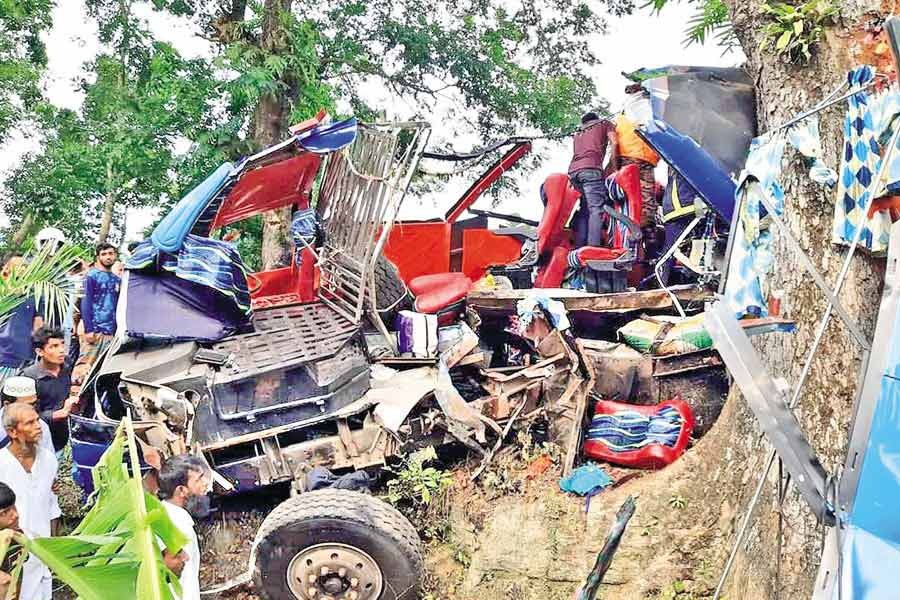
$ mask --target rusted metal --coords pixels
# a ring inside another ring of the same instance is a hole
[[[260,311],[254,318],[255,332],[229,337],[213,345],[214,351],[232,356],[228,366],[217,379],[219,383],[235,379],[242,379],[254,374],[276,369],[280,367],[314,361],[335,355],[358,331],[358,325],[321,303],[311,303]]]
[[[713,367],[720,367],[724,364],[716,351],[712,349],[703,350],[676,355],[653,357],[653,377],[661,377],[678,374]]]
[[[653,290],[604,294],[592,294],[573,290],[555,289],[541,289],[541,293],[551,299],[559,300],[569,312],[619,312],[633,310],[667,309],[672,307],[671,299],[666,290]],[[467,295],[467,304],[477,311],[515,312],[517,302],[535,291],[533,290],[474,290]],[[713,297],[712,292],[706,288],[695,286],[674,286],[668,289],[676,295],[681,302],[698,303]]]

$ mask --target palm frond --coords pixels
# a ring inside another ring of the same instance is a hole
[[[54,253],[47,249],[31,253],[25,257],[26,261],[24,265],[15,269],[4,279],[0,278],[0,325],[4,324],[16,309],[30,297],[34,299],[37,306],[41,308],[45,321],[50,325],[60,325],[67,311],[72,289],[72,283],[67,274],[77,263],[83,254],[81,249],[72,245],[65,245]]]
[[[683,42],[685,46],[693,44],[704,44],[711,34],[717,33],[717,40],[721,45],[722,41],[720,36],[724,34],[727,45],[734,45],[730,39],[733,35],[728,8],[723,0],[703,0],[699,5],[695,14],[689,19]]]

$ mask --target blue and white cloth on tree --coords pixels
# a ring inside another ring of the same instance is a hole
[[[883,253],[887,250],[891,221],[889,215],[883,212],[875,213],[870,220],[866,217],[874,195],[874,180],[881,164],[881,147],[877,140],[880,131],[876,130],[875,118],[881,127],[890,121],[885,112],[884,101],[876,103],[878,111],[871,110],[872,99],[867,91],[862,91],[848,98],[849,107],[844,123],[845,137],[832,233],[832,243],[849,245],[854,238],[857,227],[863,227],[860,239],[859,246],[873,253]],[[865,65],[852,70],[847,76],[851,88],[869,83],[876,76],[873,67]]]
[[[771,232],[760,228],[761,219],[765,212],[761,198],[762,193],[766,195],[778,215],[782,214],[784,207],[784,193],[778,178],[781,172],[781,165],[785,144],[785,136],[777,134],[773,136],[763,136],[753,140],[747,162],[738,182],[736,202],[740,212],[735,232],[731,232],[735,242],[733,246],[725,292],[725,299],[739,317],[747,314],[752,306],[757,308],[761,317],[766,315],[766,304],[762,289],[764,280],[772,265]]]
[[[765,281],[774,264],[771,231],[760,227],[761,219],[766,213],[762,200],[763,193],[780,217],[784,213],[785,195],[779,179],[782,169],[782,161],[786,141],[805,157],[810,168],[809,175],[812,180],[826,187],[833,187],[837,181],[837,174],[823,163],[818,121],[812,117],[793,125],[789,130],[762,136],[753,140],[745,169],[739,178],[736,196],[739,216],[729,268],[725,297],[739,318],[754,310],[761,316],[768,316],[764,291]]]

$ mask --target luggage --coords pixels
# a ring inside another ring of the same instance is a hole
[[[398,313],[395,323],[398,334],[398,349],[401,354],[411,354],[417,358],[429,358],[435,355],[438,345],[438,322],[437,315],[418,313],[413,311],[405,310]]]

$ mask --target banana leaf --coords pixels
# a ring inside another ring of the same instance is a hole
[[[64,582],[83,600],[107,600],[113,598],[137,598],[135,591],[136,576],[140,567],[136,557],[126,561],[93,566],[83,566],[83,559],[110,542],[110,538],[102,536],[65,536],[63,537],[28,539],[25,543],[29,552],[35,554],[54,574],[59,580]]]
[[[2,600],[11,600],[17,598],[19,594],[19,585],[21,578],[22,568],[27,557],[27,552],[19,552],[16,560],[13,564],[9,573],[11,582]],[[8,529],[0,530],[0,557],[5,557],[10,550],[12,543],[19,535],[16,531]]]
[[[122,422],[114,440],[94,469],[93,476],[96,488],[91,509],[70,536],[51,538],[23,539],[24,546],[44,563],[58,579],[70,587],[81,600],[108,600],[114,598],[126,598],[140,600],[174,600],[181,597],[181,587],[177,577],[165,565],[162,559],[161,546],[175,554],[187,544],[186,536],[173,524],[161,502],[143,489],[136,443],[131,419],[126,417]]]

